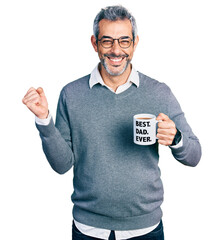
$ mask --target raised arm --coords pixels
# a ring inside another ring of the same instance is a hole
[[[42,142],[43,149],[48,161],[51,166],[57,173],[62,174],[66,172],[73,166],[74,162],[74,155],[72,150],[72,146],[68,121],[68,116],[67,118],[66,112],[63,108],[62,98],[60,98],[58,105],[58,115],[57,113],[58,122],[63,125],[63,133],[59,132],[59,131],[55,126],[52,118],[49,119],[49,124],[45,125],[40,124],[40,120],[38,124],[36,122],[36,126],[39,131]],[[49,112],[48,107],[47,99],[42,88],[34,89],[36,88],[30,88],[27,93],[24,97],[22,101],[30,110],[32,112],[39,118],[39,120],[47,118]]]

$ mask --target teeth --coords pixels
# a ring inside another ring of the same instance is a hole
[[[122,60],[122,58],[110,58],[110,60],[114,62],[118,62]]]

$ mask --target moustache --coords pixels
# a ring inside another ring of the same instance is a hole
[[[110,54],[105,54],[102,56],[107,57],[116,58],[120,58],[129,57],[129,55],[127,54],[117,55],[112,53]]]

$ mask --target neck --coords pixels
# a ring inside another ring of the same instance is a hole
[[[121,85],[125,84],[127,81],[131,72],[131,64],[129,64],[129,66],[127,68],[121,75],[117,76],[110,75],[100,63],[99,66],[99,71],[104,82],[107,86],[111,88],[116,92],[117,88]]]

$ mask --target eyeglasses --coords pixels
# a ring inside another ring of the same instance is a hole
[[[113,45],[115,40],[118,40],[118,43],[120,47],[124,49],[129,48],[133,40],[129,37],[127,36],[121,37],[117,39],[113,39],[112,37],[104,36],[102,38],[98,40],[102,46],[102,47],[107,48],[111,48]]]

